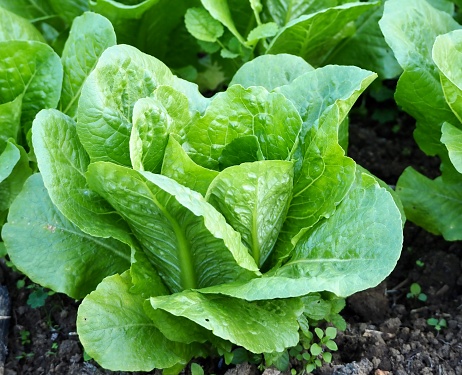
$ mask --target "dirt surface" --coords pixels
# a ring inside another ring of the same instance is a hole
[[[331,365],[326,365],[315,372],[320,375],[334,374],[395,375],[415,374],[462,375],[462,242],[447,242],[409,223],[405,227],[405,241],[402,254],[397,267],[390,276],[376,288],[362,292],[349,298],[343,314],[348,324],[347,330],[339,334],[336,340],[339,348]],[[17,288],[17,282],[22,283],[23,277],[2,264],[0,275],[0,283],[6,286],[10,294],[12,307],[8,336],[8,352],[3,372],[8,375],[47,374],[129,374],[102,370],[91,360],[85,361],[83,351],[76,334],[75,322],[78,302],[57,294],[48,297],[43,307],[32,308],[27,302],[30,294],[37,290],[26,280],[23,287]],[[424,156],[416,146],[412,138],[413,120],[401,112],[397,117],[393,101],[381,103],[371,101],[365,106],[357,105],[350,120],[350,142],[349,155],[361,165],[389,184],[394,185],[405,167],[411,165],[431,177],[438,175],[439,160]],[[208,373],[235,375],[261,374],[254,366],[244,364],[236,368],[224,369],[218,360],[207,360]],[[412,283],[418,283],[427,298],[425,302],[407,296]],[[428,318],[445,319],[447,327],[438,330],[426,323]],[[272,369],[266,369],[264,375],[278,375],[279,371]],[[368,112],[364,108],[374,108]]]

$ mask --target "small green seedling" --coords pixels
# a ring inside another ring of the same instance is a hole
[[[423,302],[426,302],[427,300],[427,295],[423,293],[422,293],[420,285],[417,283],[412,283],[410,287],[410,291],[411,292],[407,293],[407,298],[410,299],[417,299]]]
[[[430,318],[428,319],[427,320],[427,324],[434,327],[435,329],[435,330],[439,331],[443,328],[445,328],[447,327],[447,323],[445,319],[444,318],[440,319],[434,318]]]
[[[16,356],[15,358],[18,360],[32,358],[35,356],[35,353],[32,352],[30,353],[21,352],[20,355]]]
[[[51,348],[51,349],[46,352],[46,355],[56,355],[57,353],[58,348],[58,344],[57,342],[53,342]]]
[[[202,367],[198,364],[196,363],[192,363],[190,369],[191,367],[191,375],[204,375],[204,371]]]
[[[52,291],[47,291],[43,288],[42,287],[35,284],[33,284],[26,287],[29,289],[33,289],[33,290],[30,294],[27,300],[27,304],[32,308],[39,308],[45,306],[46,301],[48,297],[49,296],[54,294],[54,292]]]
[[[26,330],[23,330],[19,331],[19,332],[21,339],[22,346],[23,345],[29,344],[31,343],[30,336],[30,331]]]
[[[424,268],[425,263],[419,259],[419,260],[416,261],[416,264],[417,266],[422,268],[423,266]]]

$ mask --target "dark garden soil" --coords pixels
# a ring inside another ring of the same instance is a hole
[[[405,229],[405,240],[401,258],[394,272],[379,286],[350,297],[343,314],[348,324],[347,330],[339,334],[336,340],[339,350],[334,355],[333,363],[316,371],[321,375],[333,374],[394,375],[417,374],[462,375],[462,242],[446,242],[440,237],[434,236],[407,222]],[[92,361],[84,361],[84,355],[76,333],[75,322],[78,302],[57,294],[48,297],[44,307],[33,308],[27,302],[28,296],[37,289],[24,287],[18,289],[17,284],[23,277],[2,264],[0,275],[1,284],[7,287],[11,300],[11,315],[8,337],[8,352],[3,372],[8,375],[45,374],[125,374],[102,370]],[[351,117],[349,155],[361,165],[389,184],[394,185],[405,167],[411,165],[430,177],[438,176],[438,160],[424,156],[416,146],[412,137],[414,121],[403,113],[398,113],[392,101],[378,103],[369,98],[366,106],[357,105]],[[411,283],[418,283],[427,297],[425,302],[407,296]],[[226,374],[261,374],[254,366],[243,365],[233,369],[228,369]],[[203,363],[207,373],[223,374],[227,370],[218,367],[219,360],[209,360]],[[447,326],[438,330],[426,323],[428,318],[445,319]],[[277,370],[267,369],[264,375],[279,374]]]

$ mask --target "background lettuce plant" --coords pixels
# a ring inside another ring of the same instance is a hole
[[[398,82],[395,97],[398,104],[416,119],[415,139],[419,146],[427,155],[438,156],[441,160],[441,176],[431,180],[410,167],[404,171],[397,184],[397,191],[403,202],[407,218],[435,234],[442,234],[446,240],[462,240],[462,226],[460,219],[462,212],[462,167],[460,157],[462,128],[461,117],[461,101],[462,79],[458,67],[462,57],[459,51],[461,44],[461,26],[452,18],[453,13],[438,10],[423,0],[412,0],[405,3],[393,0],[389,0],[385,5],[385,12],[380,24],[383,33],[404,71]]]
[[[40,110],[32,124],[32,142],[40,173],[32,174],[13,203],[1,234],[9,256],[17,268],[41,285],[83,300],[78,312],[78,334],[87,352],[106,368],[117,370],[149,370],[162,367],[166,373],[178,373],[193,357],[230,353],[236,345],[274,359],[296,345],[310,321],[328,317],[328,311],[314,308],[330,292],[341,298],[379,283],[391,272],[399,256],[402,242],[402,219],[390,193],[346,155],[338,142],[339,127],[358,97],[377,75],[355,67],[327,66],[315,70],[299,57],[288,55],[265,55],[243,66],[228,89],[208,100],[200,95],[196,86],[174,76],[162,62],[127,45],[107,47],[100,57],[86,49],[68,62],[76,71],[72,98],[54,109]],[[99,35],[98,42],[112,44],[112,37]],[[274,65],[283,67],[268,75]],[[63,51],[73,51],[71,41]]]

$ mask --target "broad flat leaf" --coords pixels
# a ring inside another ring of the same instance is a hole
[[[61,111],[73,118],[76,114],[78,102],[83,84],[90,72],[94,69],[99,58],[105,49],[116,44],[116,37],[112,26],[108,20],[100,15],[88,12],[74,20],[62,54],[62,61],[64,69],[63,85],[60,105]]]
[[[249,36],[248,34],[247,39],[248,43],[253,44],[257,41],[261,39],[272,37],[276,35],[279,29],[278,25],[273,22],[269,22],[264,24],[259,25],[250,31]]]
[[[435,41],[432,52],[433,59],[436,65],[439,70],[441,83],[445,98],[449,106],[461,123],[462,121],[462,72],[453,65],[462,58],[462,53],[461,49],[462,43],[462,30],[456,30],[446,34],[438,36]]]
[[[0,18],[1,22],[0,27],[0,41],[17,40],[35,40],[41,42],[45,41],[43,37],[39,31],[33,26],[30,21],[15,14],[5,9],[0,6]]]
[[[426,230],[437,235],[442,234],[445,239],[449,241],[462,240],[462,223],[460,219],[462,212],[462,184],[459,178],[459,182],[448,183],[441,177],[431,180],[409,167],[403,173],[400,177],[397,184],[397,191],[404,205],[406,216],[409,220],[422,227]]]
[[[210,184],[219,172],[205,168],[195,163],[191,159],[184,150],[176,139],[170,135],[165,152],[162,168],[162,174],[193,190],[198,192],[204,196],[205,195]]]
[[[0,0],[0,6],[5,9],[18,15],[29,20],[33,20],[55,14],[48,0],[42,0],[38,2],[33,0],[18,0],[14,1],[6,0]]]
[[[220,169],[221,170],[234,165],[238,165],[242,163],[255,161],[264,160],[264,156],[263,156],[259,142],[257,136],[253,135],[249,135],[236,138],[225,146],[218,160]]]
[[[185,289],[212,285],[238,279],[249,279],[259,269],[240,240],[240,235],[231,228],[220,214],[198,193],[191,190],[164,176],[147,172],[143,173],[109,163],[100,162],[90,165],[87,175],[91,187],[109,201],[114,208],[124,217],[166,284],[173,293]]]
[[[272,54],[286,53],[300,56],[314,66],[325,65],[328,57],[342,40],[351,36],[355,31],[351,24],[361,15],[371,9],[377,6],[377,2],[365,3],[358,2],[339,6],[320,11],[316,13],[302,16],[286,24],[274,38],[265,53]]]
[[[383,6],[376,8],[372,8],[358,18],[355,22],[356,32],[350,37],[343,40],[328,58],[328,63],[343,65],[354,65],[377,73],[383,79],[391,79],[396,77],[400,74],[402,70],[395,58],[392,51],[385,41],[384,37],[378,23],[383,14]]]
[[[197,291],[185,291],[174,295],[150,298],[152,308],[165,310],[173,315],[187,318],[213,332],[214,335],[230,341],[255,353],[282,351],[288,347],[296,345],[299,341],[297,317],[304,311],[300,299],[287,299],[283,300],[251,302],[219,295],[203,295]]]
[[[456,169],[460,173],[462,173],[462,130],[448,123],[444,123],[442,129],[442,136],[441,140],[448,150],[450,159]]]
[[[58,103],[61,92],[61,86],[63,71],[59,56],[47,45],[43,43],[35,41],[8,41],[0,43],[0,104],[8,103],[22,95],[22,113],[21,122],[24,127],[24,132],[27,133],[34,117],[42,108],[55,108]]]
[[[386,41],[392,49],[404,72],[399,79],[395,95],[395,99],[400,106],[417,120],[417,128],[414,134],[416,140],[423,151],[430,155],[440,154],[446,152],[441,144],[441,126],[444,121],[457,124],[457,120],[445,100],[438,72],[432,58],[432,47],[437,36],[460,28],[459,24],[447,13],[436,10],[425,1],[411,0],[404,2],[397,0],[390,0],[385,3],[384,14],[379,24]]]
[[[223,25],[218,21],[214,18],[203,8],[191,8],[186,11],[185,17],[185,24],[188,31],[197,39],[208,42],[214,42],[223,35],[224,31]]]
[[[227,91],[216,95],[208,107],[204,116],[192,123],[185,132],[185,141],[183,146],[194,161],[203,166],[213,169],[218,168],[218,160],[225,146],[240,136],[257,135],[263,156],[267,159],[283,160],[289,157],[294,148],[301,124],[301,119],[291,102],[279,93],[268,92],[264,87],[250,87],[246,89],[239,85],[230,86]]]
[[[32,173],[29,163],[28,155],[22,147],[10,141],[6,143],[6,147],[0,156],[0,212],[7,210],[16,197],[22,189],[24,183]]]
[[[133,106],[138,99],[151,96],[156,88],[162,84],[172,84],[173,76],[169,69],[161,62],[153,57],[145,54],[133,47],[125,45],[116,45],[105,50],[98,61],[96,68],[89,75],[83,86],[77,114],[78,121],[77,129],[80,140],[93,161],[108,161],[130,166],[129,141],[132,124],[132,118]]]
[[[17,141],[20,129],[22,101],[23,95],[20,95],[12,101],[6,103],[0,104],[0,152],[4,150],[6,144],[10,138]]]
[[[100,365],[109,370],[136,371],[150,371],[156,368],[167,368],[179,363],[186,365],[193,355],[197,354],[192,347],[169,341],[163,336],[143,309],[144,298],[130,292],[131,283],[129,275],[126,273],[109,277],[99,284],[96,290],[84,298],[78,310],[77,323],[77,332],[86,352],[94,358]]]
[[[212,17],[219,21],[225,26],[226,26],[231,33],[243,44],[245,44],[245,40],[239,32],[234,23],[234,19],[231,13],[232,6],[229,8],[227,0],[200,0],[205,9],[210,13]]]
[[[127,244],[132,243],[128,228],[121,218],[105,200],[89,188],[84,175],[89,163],[89,158],[79,141],[76,130],[76,124],[71,118],[56,110],[44,110],[39,113],[34,121],[32,129],[32,139],[37,160],[46,187],[53,202],[64,215],[84,232],[96,237],[113,237]]]
[[[81,298],[93,290],[103,278],[109,275],[126,270],[130,265],[130,249],[122,246],[119,242],[112,239],[104,239],[92,237],[86,234],[64,217],[52,203],[43,184],[40,174],[35,174],[27,180],[21,192],[10,207],[8,222],[3,226],[2,236],[10,258],[17,268],[35,282],[58,292],[63,292],[76,299]]]
[[[296,78],[314,69],[304,60],[300,57],[286,54],[280,54],[278,55],[263,55],[255,58],[242,66],[236,73],[232,79],[230,85],[239,84],[246,88],[253,86],[262,86],[271,91],[278,87],[290,84]]]
[[[313,292],[330,291],[340,297],[344,297],[379,284],[393,270],[400,255],[403,240],[401,216],[390,194],[384,189],[379,187],[373,178],[367,175],[358,173],[356,183],[331,217],[324,220],[304,234],[296,246],[289,260],[281,267],[249,282],[221,285],[201,290],[202,293],[219,293],[248,300],[283,298],[302,296]]]
[[[257,264],[261,267],[268,257],[276,241],[285,218],[292,194],[293,182],[293,163],[288,161],[272,161],[268,160],[250,163],[246,163],[228,168],[223,171],[215,178],[210,186],[206,196],[207,201],[223,214],[231,226],[242,235],[242,240],[250,250]]]

